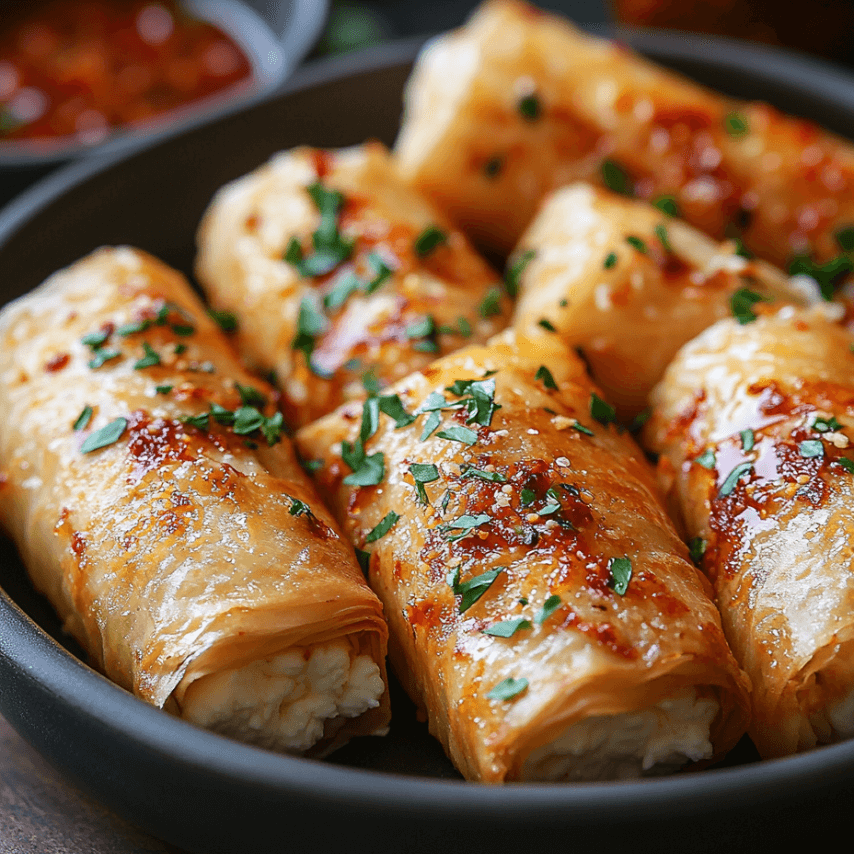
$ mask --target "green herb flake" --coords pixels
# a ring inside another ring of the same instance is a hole
[[[370,394],[378,394],[381,390],[382,386],[373,369],[373,367],[362,375],[361,382],[366,391]]]
[[[438,468],[433,464],[428,464],[414,463],[409,466],[409,470],[414,479],[419,499],[423,503],[427,503],[427,496],[424,484],[431,483],[439,479],[439,475]]]
[[[557,331],[556,328],[551,321],[544,317],[544,318],[539,319],[538,324],[540,326],[546,330],[553,333]]]
[[[733,293],[730,298],[730,307],[733,315],[740,325],[745,325],[756,320],[757,316],[753,310],[753,306],[760,302],[769,302],[773,300],[773,297],[762,295],[748,288],[742,288]]]
[[[152,325],[152,320],[138,320],[140,321],[131,322],[117,327],[116,332],[120,337],[125,337],[145,331]]]
[[[701,454],[694,459],[695,463],[709,470],[714,470],[716,463],[716,455],[712,448],[707,449]]]
[[[642,239],[638,237],[633,235],[626,236],[626,242],[634,248],[639,252],[643,253],[647,253],[648,250],[646,244]]]
[[[603,267],[606,269],[610,269],[614,267],[617,263],[618,257],[616,253],[612,251],[606,257],[603,263]]]
[[[553,390],[557,390],[558,388],[557,384],[554,379],[552,374],[546,366],[541,365],[538,369],[535,375],[535,380],[542,381],[546,389]]]
[[[748,249],[740,237],[734,237],[733,241],[735,248],[735,254],[748,260],[754,259],[753,253]]]
[[[432,316],[428,315],[412,324],[407,327],[405,331],[408,338],[420,338],[432,335],[436,330],[436,324],[435,320]]]
[[[300,464],[305,471],[309,473],[313,473],[318,471],[323,467],[324,463],[323,459],[300,459]]]
[[[695,564],[699,564],[703,557],[707,548],[707,541],[700,537],[693,537],[688,543],[689,554],[691,559]]]
[[[507,479],[506,476],[498,472],[490,472],[468,466],[461,470],[461,478],[474,478],[495,483],[505,483]]]
[[[787,272],[791,275],[806,275],[812,277],[818,284],[822,297],[827,301],[832,301],[835,289],[842,279],[854,271],[854,261],[845,254],[842,254],[822,264],[814,261],[808,256],[797,256],[790,261]]]
[[[811,426],[814,431],[821,433],[831,432],[843,429],[843,425],[833,416],[828,419],[821,417],[817,417]]]
[[[98,430],[92,433],[85,439],[80,448],[82,454],[86,454],[111,445],[117,442],[123,434],[128,424],[127,419],[121,417],[114,420]]]
[[[633,191],[632,183],[627,173],[623,167],[615,161],[610,159],[606,159],[601,162],[600,171],[603,184],[610,190],[616,193],[627,196],[633,196]]]
[[[525,251],[513,259],[507,268],[504,279],[505,289],[510,297],[517,297],[521,283],[521,279],[527,266],[536,256],[536,250],[530,249]]]
[[[633,572],[630,558],[623,557],[621,558],[612,558],[609,562],[608,566],[610,574],[609,585],[618,595],[622,596],[626,594]]]
[[[723,121],[725,130],[730,136],[737,137],[744,136],[749,132],[749,128],[747,120],[745,116],[737,112],[733,112],[726,115]]]
[[[834,234],[835,239],[841,250],[847,253],[854,252],[854,226],[848,226],[837,230]]]
[[[503,566],[483,573],[464,582],[460,583],[457,575],[451,588],[455,595],[460,595],[459,613],[464,613],[483,596],[503,571]]]
[[[373,278],[368,283],[364,285],[364,292],[368,295],[372,294],[382,286],[392,275],[394,271],[385,261],[383,257],[376,252],[371,252],[367,257],[367,262],[373,274]]]
[[[754,447],[755,443],[755,435],[753,430],[749,428],[740,432],[740,436],[743,450],[747,452],[751,451]]]
[[[229,334],[236,332],[238,327],[238,322],[234,313],[226,310],[218,310],[209,308],[207,312],[210,317],[214,320],[222,331]]]
[[[387,514],[365,537],[365,543],[371,543],[378,540],[387,534],[400,518],[399,514],[392,511]]]
[[[184,343],[180,343],[175,345],[174,350],[174,355],[181,355],[188,351],[187,345],[183,344]]]
[[[799,451],[801,456],[805,458],[809,458],[824,457],[824,446],[821,440],[804,440],[799,443]]]
[[[105,330],[100,330],[96,332],[88,334],[81,339],[82,343],[94,350],[96,350],[104,345],[110,336],[110,332]]]
[[[434,225],[429,225],[419,234],[414,243],[414,251],[418,257],[423,258],[429,255],[441,245],[446,243],[448,239],[447,234]]]
[[[407,412],[399,396],[395,394],[383,396],[379,398],[379,407],[380,411],[389,416],[395,423],[395,428],[398,429],[407,426],[416,420],[416,416]]]
[[[487,699],[504,701],[512,699],[523,693],[528,688],[529,684],[528,680],[524,678],[517,679],[509,677],[496,684],[487,695]]]
[[[534,616],[534,621],[537,625],[541,625],[561,606],[561,599],[559,595],[553,594],[546,599],[541,610]]]
[[[171,324],[172,331],[177,335],[184,337],[189,336],[195,333],[195,327],[189,324]]]
[[[727,496],[731,494],[740,479],[746,474],[752,471],[753,467],[753,463],[748,461],[738,465],[728,474],[718,493],[718,498]]]
[[[134,363],[134,369],[139,370],[160,365],[161,361],[159,354],[154,350],[148,342],[143,342],[143,346],[144,356]]]
[[[481,316],[485,318],[501,314],[501,290],[497,287],[492,287],[486,294],[479,306],[479,312]]]
[[[189,416],[182,419],[182,423],[196,428],[202,430],[208,430],[209,426],[210,414],[206,412],[193,416]]]
[[[90,405],[86,405],[76,419],[72,427],[73,431],[79,431],[85,429],[91,419],[93,413],[93,409]]]
[[[258,390],[251,386],[234,383],[239,394],[242,404],[248,406],[254,406],[262,408],[266,405],[267,401],[265,396]]]
[[[854,474],[854,461],[849,458],[845,457],[841,457],[834,461],[843,468],[850,474]]]
[[[100,368],[104,364],[107,362],[117,358],[121,355],[120,351],[103,349],[98,349],[88,364],[89,368],[94,369]]]
[[[653,205],[667,215],[674,218],[681,216],[678,204],[673,196],[665,195],[657,198],[652,201]]]
[[[347,485],[363,486],[376,485],[383,481],[384,473],[384,456],[382,452],[378,452],[370,456],[366,455],[362,442],[358,440],[352,444],[342,441],[341,459],[351,468],[352,473],[343,479],[343,483]]]
[[[524,618],[517,618],[499,622],[481,630],[481,633],[492,636],[504,638],[509,638],[519,631],[532,628],[532,623],[528,620]]]
[[[304,515],[314,516],[308,504],[298,499],[288,496],[292,502],[289,510],[289,514],[298,517]]]
[[[542,111],[541,103],[538,97],[535,93],[531,93],[520,98],[517,103],[517,108],[522,117],[531,122],[538,120],[540,118]]]
[[[437,411],[432,411],[425,420],[423,427],[422,433],[420,437],[420,441],[424,441],[429,438],[432,434],[439,426],[442,419],[440,413]]]
[[[476,444],[477,440],[477,433],[471,429],[461,426],[454,425],[438,433],[437,437],[456,442],[469,446]]]
[[[595,436],[594,432],[584,425],[579,422],[580,421],[575,420],[571,426],[572,428],[583,434],[590,436]]]
[[[603,400],[593,391],[590,401],[590,413],[594,420],[606,426],[616,421],[616,411],[615,407]]]
[[[669,236],[666,227],[662,224],[657,224],[654,229],[654,233],[659,240],[664,250],[668,253],[673,253],[672,247],[669,241]]]
[[[325,332],[328,324],[326,319],[314,306],[311,300],[307,297],[303,297],[299,309],[297,327],[297,333],[292,343],[292,348],[303,353],[310,369],[315,373],[318,373],[312,362],[312,356],[316,343],[316,338]]]
[[[354,293],[362,288],[363,283],[353,272],[349,272],[344,275],[338,276],[335,280],[332,288],[323,298],[323,302],[324,308],[328,311],[334,311],[343,306],[350,297]]]

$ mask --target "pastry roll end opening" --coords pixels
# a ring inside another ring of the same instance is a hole
[[[349,721],[379,708],[386,689],[381,669],[369,653],[360,651],[357,644],[345,638],[312,645],[292,647],[266,657],[203,675],[191,682],[176,705],[182,718],[196,725],[259,747],[295,754],[323,755],[339,743],[336,739]],[[374,735],[385,734],[384,719],[378,718]]]
[[[689,764],[711,759],[715,751],[711,739],[712,726],[720,711],[720,702],[708,691],[691,685],[674,690],[670,695],[650,706],[617,714],[589,716],[568,726],[552,741],[531,751],[521,769],[520,780],[527,781],[573,782],[628,779],[672,773]]]

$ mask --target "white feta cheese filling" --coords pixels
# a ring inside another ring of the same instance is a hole
[[[695,688],[686,688],[648,708],[634,712],[616,715],[595,716],[574,723],[552,742],[531,752],[522,769],[522,780],[561,781],[597,781],[627,779],[673,772],[687,763],[709,758],[714,753],[709,736],[711,724],[720,710],[718,700],[698,696]]]
[[[186,693],[182,706],[182,717],[197,725],[265,748],[292,753],[303,753],[323,738],[329,725],[335,727],[335,719],[357,717],[366,711],[378,706],[385,689],[379,668],[370,655],[354,655],[349,644],[343,640],[306,648],[292,649],[272,657],[254,661],[242,667],[207,675],[197,680]]]

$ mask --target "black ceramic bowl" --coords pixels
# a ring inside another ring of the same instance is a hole
[[[835,830],[846,831],[854,789],[854,741],[782,760],[758,762],[745,742],[725,767],[666,779],[610,784],[484,786],[462,782],[398,688],[393,695],[395,718],[388,739],[362,739],[324,762],[291,758],[244,746],[190,726],[139,701],[92,671],[64,636],[49,606],[33,592],[10,545],[0,554],[0,711],[27,739],[69,777],[151,833],[201,854],[301,850],[312,852],[574,852],[594,846],[607,851],[771,851],[804,839],[818,845]],[[100,163],[80,163],[52,176],[0,214],[0,298],[10,299],[37,285],[49,274],[103,244],[133,244],[190,273],[197,222],[216,188],[253,168],[277,150],[300,144],[342,146],[373,137],[392,143],[399,121],[402,88],[419,45],[406,42],[319,64],[301,71],[281,95],[246,106],[136,153]],[[785,110],[806,115],[854,139],[854,79],[814,60],[725,41],[676,35],[626,33],[625,39],[653,58],[730,93],[768,100]]]

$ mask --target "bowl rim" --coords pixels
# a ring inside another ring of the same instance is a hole
[[[29,141],[0,141],[0,169],[29,168],[62,164],[79,158],[107,156],[150,144],[190,129],[199,123],[215,118],[220,109],[234,105],[245,105],[256,97],[270,94],[292,73],[318,39],[328,15],[329,0],[290,0],[292,13],[283,33],[276,33],[262,12],[247,0],[177,0],[195,17],[219,27],[238,45],[251,66],[251,76],[237,81],[225,88],[177,107],[140,124],[121,125],[113,128],[102,142],[87,146],[71,136],[51,137],[36,143]]]
[[[811,788],[851,781],[854,776],[854,740],[779,759],[664,778],[619,782],[562,784],[514,783],[496,786],[347,767],[260,750],[195,727],[143,702],[100,675],[55,642],[0,588],[0,677],[34,682],[76,710],[95,717],[116,738],[139,745],[142,749],[188,768],[200,768],[235,785],[249,785],[259,792],[295,792],[322,800],[342,801],[355,808],[393,811],[426,818],[455,816],[464,819],[476,810],[479,819],[529,819],[534,808],[538,822],[546,825],[593,824],[638,811],[663,819],[709,811],[710,800],[716,810],[741,804],[748,790],[753,803],[767,803],[787,794],[800,794]],[[767,79],[844,104],[854,116],[854,76],[828,62],[724,38],[616,28],[617,36],[657,59],[701,58],[707,66],[744,67]],[[0,249],[29,221],[61,199],[65,192],[133,158],[138,149],[73,163],[39,182],[0,212]],[[417,38],[383,44],[363,51],[315,62],[298,71],[277,94],[275,100],[344,78],[411,63],[425,40]],[[26,739],[32,722],[23,721],[10,691],[0,692],[0,711]],[[240,113],[271,99],[269,94],[262,94],[192,124],[194,128]],[[147,140],[140,148],[149,151],[185,129]]]

